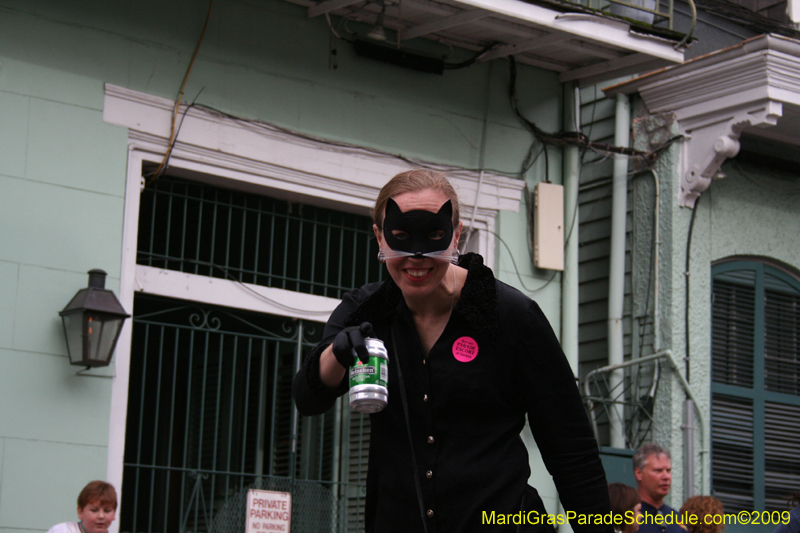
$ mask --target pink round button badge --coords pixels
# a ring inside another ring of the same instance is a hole
[[[470,362],[477,356],[479,349],[477,342],[470,337],[465,336],[458,339],[453,343],[452,351],[455,359],[461,362]]]

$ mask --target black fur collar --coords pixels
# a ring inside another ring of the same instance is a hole
[[[463,316],[473,328],[494,339],[498,334],[497,301],[495,279],[491,270],[483,264],[483,257],[470,252],[461,257],[458,264],[468,270],[468,276],[455,311]],[[385,282],[344,321],[347,326],[357,325],[365,321],[378,322],[390,319],[393,314],[397,312],[399,306],[404,305],[401,292],[392,279]]]

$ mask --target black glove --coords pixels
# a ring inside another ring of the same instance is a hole
[[[339,364],[345,368],[350,368],[355,361],[356,356],[363,363],[368,362],[369,354],[364,341],[365,337],[374,337],[373,327],[369,322],[365,322],[358,326],[348,327],[339,332],[334,339],[332,346],[332,350]]]

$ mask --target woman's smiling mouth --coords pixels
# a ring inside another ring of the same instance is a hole
[[[434,269],[420,269],[406,269],[403,271],[408,277],[413,279],[414,281],[418,281],[423,279],[427,277]]]

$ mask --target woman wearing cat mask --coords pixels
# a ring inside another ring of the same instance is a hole
[[[367,484],[366,531],[384,532],[554,531],[539,514],[546,511],[535,489],[527,484],[530,473],[527,450],[520,437],[526,415],[545,463],[555,481],[564,509],[583,515],[610,512],[605,474],[571,369],[550,326],[537,304],[510,286],[496,280],[478,254],[459,256],[457,248],[462,229],[457,196],[449,181],[436,171],[414,170],[394,176],[381,190],[373,210],[374,232],[391,280],[367,285],[346,294],[326,325],[322,341],[310,354],[295,379],[293,392],[298,410],[305,415],[324,414],[348,388],[347,369],[355,362],[354,351],[363,362],[367,355],[364,337],[382,339],[389,354],[388,406],[370,416],[371,434]],[[575,533],[610,532],[610,526],[580,524],[573,522]]]

